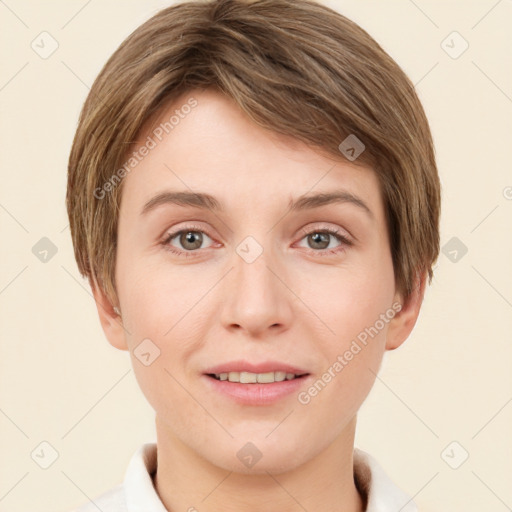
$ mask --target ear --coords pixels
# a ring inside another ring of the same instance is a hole
[[[111,345],[121,350],[128,350],[128,348],[125,336],[125,329],[123,325],[121,316],[114,310],[114,306],[110,302],[103,290],[98,284],[94,277],[90,282],[90,284],[95,301],[99,316],[101,325],[106,336]]]
[[[406,299],[398,291],[395,295],[395,302],[401,303],[401,309],[393,318],[389,323],[386,341],[386,350],[393,350],[399,347],[409,336],[417,320],[424,297],[427,273],[426,272],[417,276],[415,287]]]

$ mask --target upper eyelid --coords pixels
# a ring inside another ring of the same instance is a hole
[[[307,227],[301,228],[300,233],[303,237],[313,232],[318,232],[327,231],[332,236],[339,237],[353,244],[359,240],[347,229],[338,225],[333,226],[331,225],[329,226],[324,224],[319,227]]]
[[[308,234],[312,232],[319,231],[317,232],[326,231],[335,231],[339,233],[341,233],[344,231],[348,233],[346,229],[339,226],[326,225],[324,224],[319,227],[313,226],[314,227],[309,227],[307,226],[299,230],[299,233],[304,234],[302,233]]]

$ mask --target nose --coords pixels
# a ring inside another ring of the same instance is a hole
[[[288,328],[292,317],[292,301],[294,296],[287,286],[286,272],[271,252],[265,249],[252,261],[246,257],[245,247],[241,244],[233,254],[233,267],[226,277],[225,286],[223,293],[225,297],[222,307],[221,320],[225,328],[229,330],[242,330],[250,337],[264,337],[267,330],[275,334]],[[254,251],[256,247],[252,246],[249,251]]]

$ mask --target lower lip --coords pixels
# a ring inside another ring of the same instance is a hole
[[[309,374],[302,377],[284,381],[265,384],[254,383],[244,384],[218,380],[207,375],[203,375],[207,382],[214,390],[235,400],[237,403],[247,405],[268,405],[274,403],[287,396],[294,393],[298,393],[299,389],[304,386],[305,381],[311,376]]]

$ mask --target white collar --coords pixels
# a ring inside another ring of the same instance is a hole
[[[400,489],[389,477],[375,458],[368,453],[355,447],[353,455],[354,463],[354,474],[357,487],[361,492],[367,496],[367,504],[365,512],[418,512],[417,506],[412,500],[412,498]]]
[[[354,452],[354,473],[356,484],[361,492],[367,496],[367,505],[366,512],[417,512],[417,507],[409,496],[396,486],[376,460],[369,454],[355,447]],[[157,446],[155,442],[142,444],[133,455],[126,471],[123,485],[126,499],[127,512],[168,512],[162,503],[154,487],[152,477],[156,471],[157,463]]]

